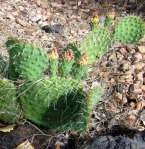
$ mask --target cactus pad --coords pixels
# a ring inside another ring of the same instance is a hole
[[[18,104],[16,100],[16,90],[14,84],[5,79],[0,79],[0,120],[2,120],[2,121],[10,123],[17,122],[19,119],[17,114],[21,113],[20,112],[20,110]]]
[[[131,16],[126,16],[120,20],[119,20],[114,29],[114,40],[123,41],[121,42],[130,43],[134,43],[138,41],[142,38],[145,33],[145,27],[142,21],[139,17],[133,16],[129,15]]]
[[[47,78],[40,80],[35,83],[26,83],[22,86],[19,88],[21,94],[20,101],[25,117],[34,122],[37,124],[45,126],[50,128],[54,128],[60,131],[68,130],[72,130],[81,131],[85,130],[87,126],[89,115],[89,108],[85,97],[86,93],[84,92],[81,84],[76,80],[69,78],[55,77],[51,77],[53,78]]]
[[[95,61],[96,57],[100,57],[100,55],[102,55],[107,50],[111,43],[111,36],[109,31],[104,27],[99,27],[90,32],[82,42],[80,45],[79,49],[83,55],[83,53],[86,53],[88,56],[89,64],[91,64]]]
[[[103,93],[103,89],[100,87],[95,87],[89,91],[88,95],[88,99],[90,102],[90,108],[93,109],[94,109],[95,106],[99,101],[100,100]]]
[[[1,76],[5,77],[7,73],[8,64],[7,61],[4,60],[1,54],[0,55],[0,76]]]
[[[16,39],[9,38],[7,42],[6,43],[7,48],[9,53],[10,59],[9,78],[11,79],[15,79],[18,77],[25,79],[30,80],[32,81],[36,79],[43,73],[46,68],[48,64],[48,59],[47,52],[41,48],[37,46],[32,44],[28,44],[23,42]]]

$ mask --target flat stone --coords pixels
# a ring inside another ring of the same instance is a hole
[[[42,19],[42,15],[37,15],[35,16],[30,18],[31,21],[35,22]]]
[[[15,20],[15,17],[11,14],[9,14],[5,17],[12,20]]]
[[[17,17],[16,22],[25,27],[26,26],[28,26],[28,23],[23,20],[19,18],[18,19]]]
[[[54,2],[51,2],[51,6],[54,7],[60,8],[62,5],[59,4]]]
[[[138,46],[138,50],[140,52],[138,53],[145,54],[145,46]]]

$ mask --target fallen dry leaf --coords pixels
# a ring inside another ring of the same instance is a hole
[[[140,62],[138,61],[142,60],[142,55],[138,52],[137,51],[134,55],[134,62]]]
[[[136,104],[136,108],[137,110],[141,110],[142,108],[142,102],[141,101]]]
[[[29,140],[27,140],[25,141],[19,145],[18,144],[17,148],[14,149],[34,149],[34,147],[30,144]]]
[[[12,124],[12,125],[1,127],[0,126],[0,131],[5,132],[9,132],[14,129],[15,124]]]
[[[142,91],[139,87],[139,86],[135,84],[131,84],[133,85],[130,85],[129,91],[133,93],[138,94],[142,93]]]
[[[131,116],[130,114],[130,116],[126,118],[126,122],[132,125],[134,125],[136,123],[137,119],[137,117],[136,116],[132,114]]]
[[[60,145],[58,143],[56,146],[56,149],[60,149]]]
[[[141,86],[140,87],[144,92],[145,90],[145,85],[143,85]]]

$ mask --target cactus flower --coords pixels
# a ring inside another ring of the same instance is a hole
[[[83,53],[81,57],[78,62],[80,65],[88,65],[88,57],[86,53]]]
[[[58,53],[56,48],[54,48],[50,51],[49,55],[49,59],[54,60],[58,59],[59,57]]]
[[[69,61],[73,61],[74,59],[74,53],[72,49],[67,49],[69,50],[65,51],[64,58],[65,60]]]
[[[108,16],[108,18],[114,19],[115,15],[115,10],[113,9],[112,8],[111,12],[109,12],[107,16]]]
[[[91,23],[93,24],[97,24],[99,21],[99,17],[97,12],[95,12],[94,11],[93,16],[91,19]]]

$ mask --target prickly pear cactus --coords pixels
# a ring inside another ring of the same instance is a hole
[[[142,38],[145,33],[145,26],[140,18],[136,16],[128,15],[130,16],[125,16],[125,17],[118,21],[114,29],[114,40],[116,40],[127,43],[133,43],[138,41]]]
[[[59,61],[58,60],[59,56],[57,52],[57,50],[58,49],[54,48],[50,51],[49,56],[49,64],[50,72],[52,76],[56,76],[58,71],[58,63]]]
[[[91,64],[95,61],[96,57],[100,57],[104,52],[106,52],[111,43],[111,36],[109,31],[104,27],[99,27],[95,29],[90,32],[82,42],[80,45],[79,49],[82,54],[85,53],[88,55],[89,64]]]
[[[72,72],[72,74],[74,77],[74,78],[78,79],[82,80],[80,79],[85,79],[87,77],[88,73],[88,58],[86,53],[83,53],[81,57],[80,56],[80,60],[79,58],[77,62],[76,62]]]
[[[90,102],[90,108],[93,109],[94,109],[95,105],[98,103],[101,98],[101,97],[103,94],[103,89],[102,88],[98,86],[99,87],[95,87],[89,91],[88,95],[88,99]]]
[[[8,81],[7,79],[0,79],[0,120],[5,121],[3,122],[13,123],[18,121],[19,119],[18,113],[19,115],[20,113],[20,111],[19,106],[17,102],[16,95],[16,89],[13,83]]]
[[[9,78],[13,80],[13,79],[17,79],[18,77],[29,80],[33,81],[34,80],[38,78],[44,71],[48,65],[48,59],[47,52],[41,48],[37,46],[32,44],[28,44],[19,40],[11,38],[10,37],[6,43],[7,48],[9,53],[10,58],[9,73]]]
[[[99,17],[98,12],[94,12],[90,21],[90,27],[92,31],[95,27],[97,27],[97,26],[99,22]]]
[[[72,49],[69,49],[65,51],[62,59],[61,66],[61,72],[62,76],[67,76],[70,72],[72,68],[74,61],[74,53]]]
[[[112,25],[115,15],[115,10],[113,9],[107,14],[104,24],[105,27],[110,27]]]
[[[19,90],[21,95],[20,100],[23,112],[25,116],[25,117],[34,122],[37,124],[45,126],[50,128],[54,128],[60,131],[69,130],[75,130],[81,132],[85,130],[86,130],[87,124],[90,116],[89,111],[88,101],[86,99],[86,94],[83,90],[82,84],[76,80],[75,80],[71,78],[54,77],[50,78],[46,78],[41,80],[39,80],[35,83],[25,83],[25,84],[21,86]]]

